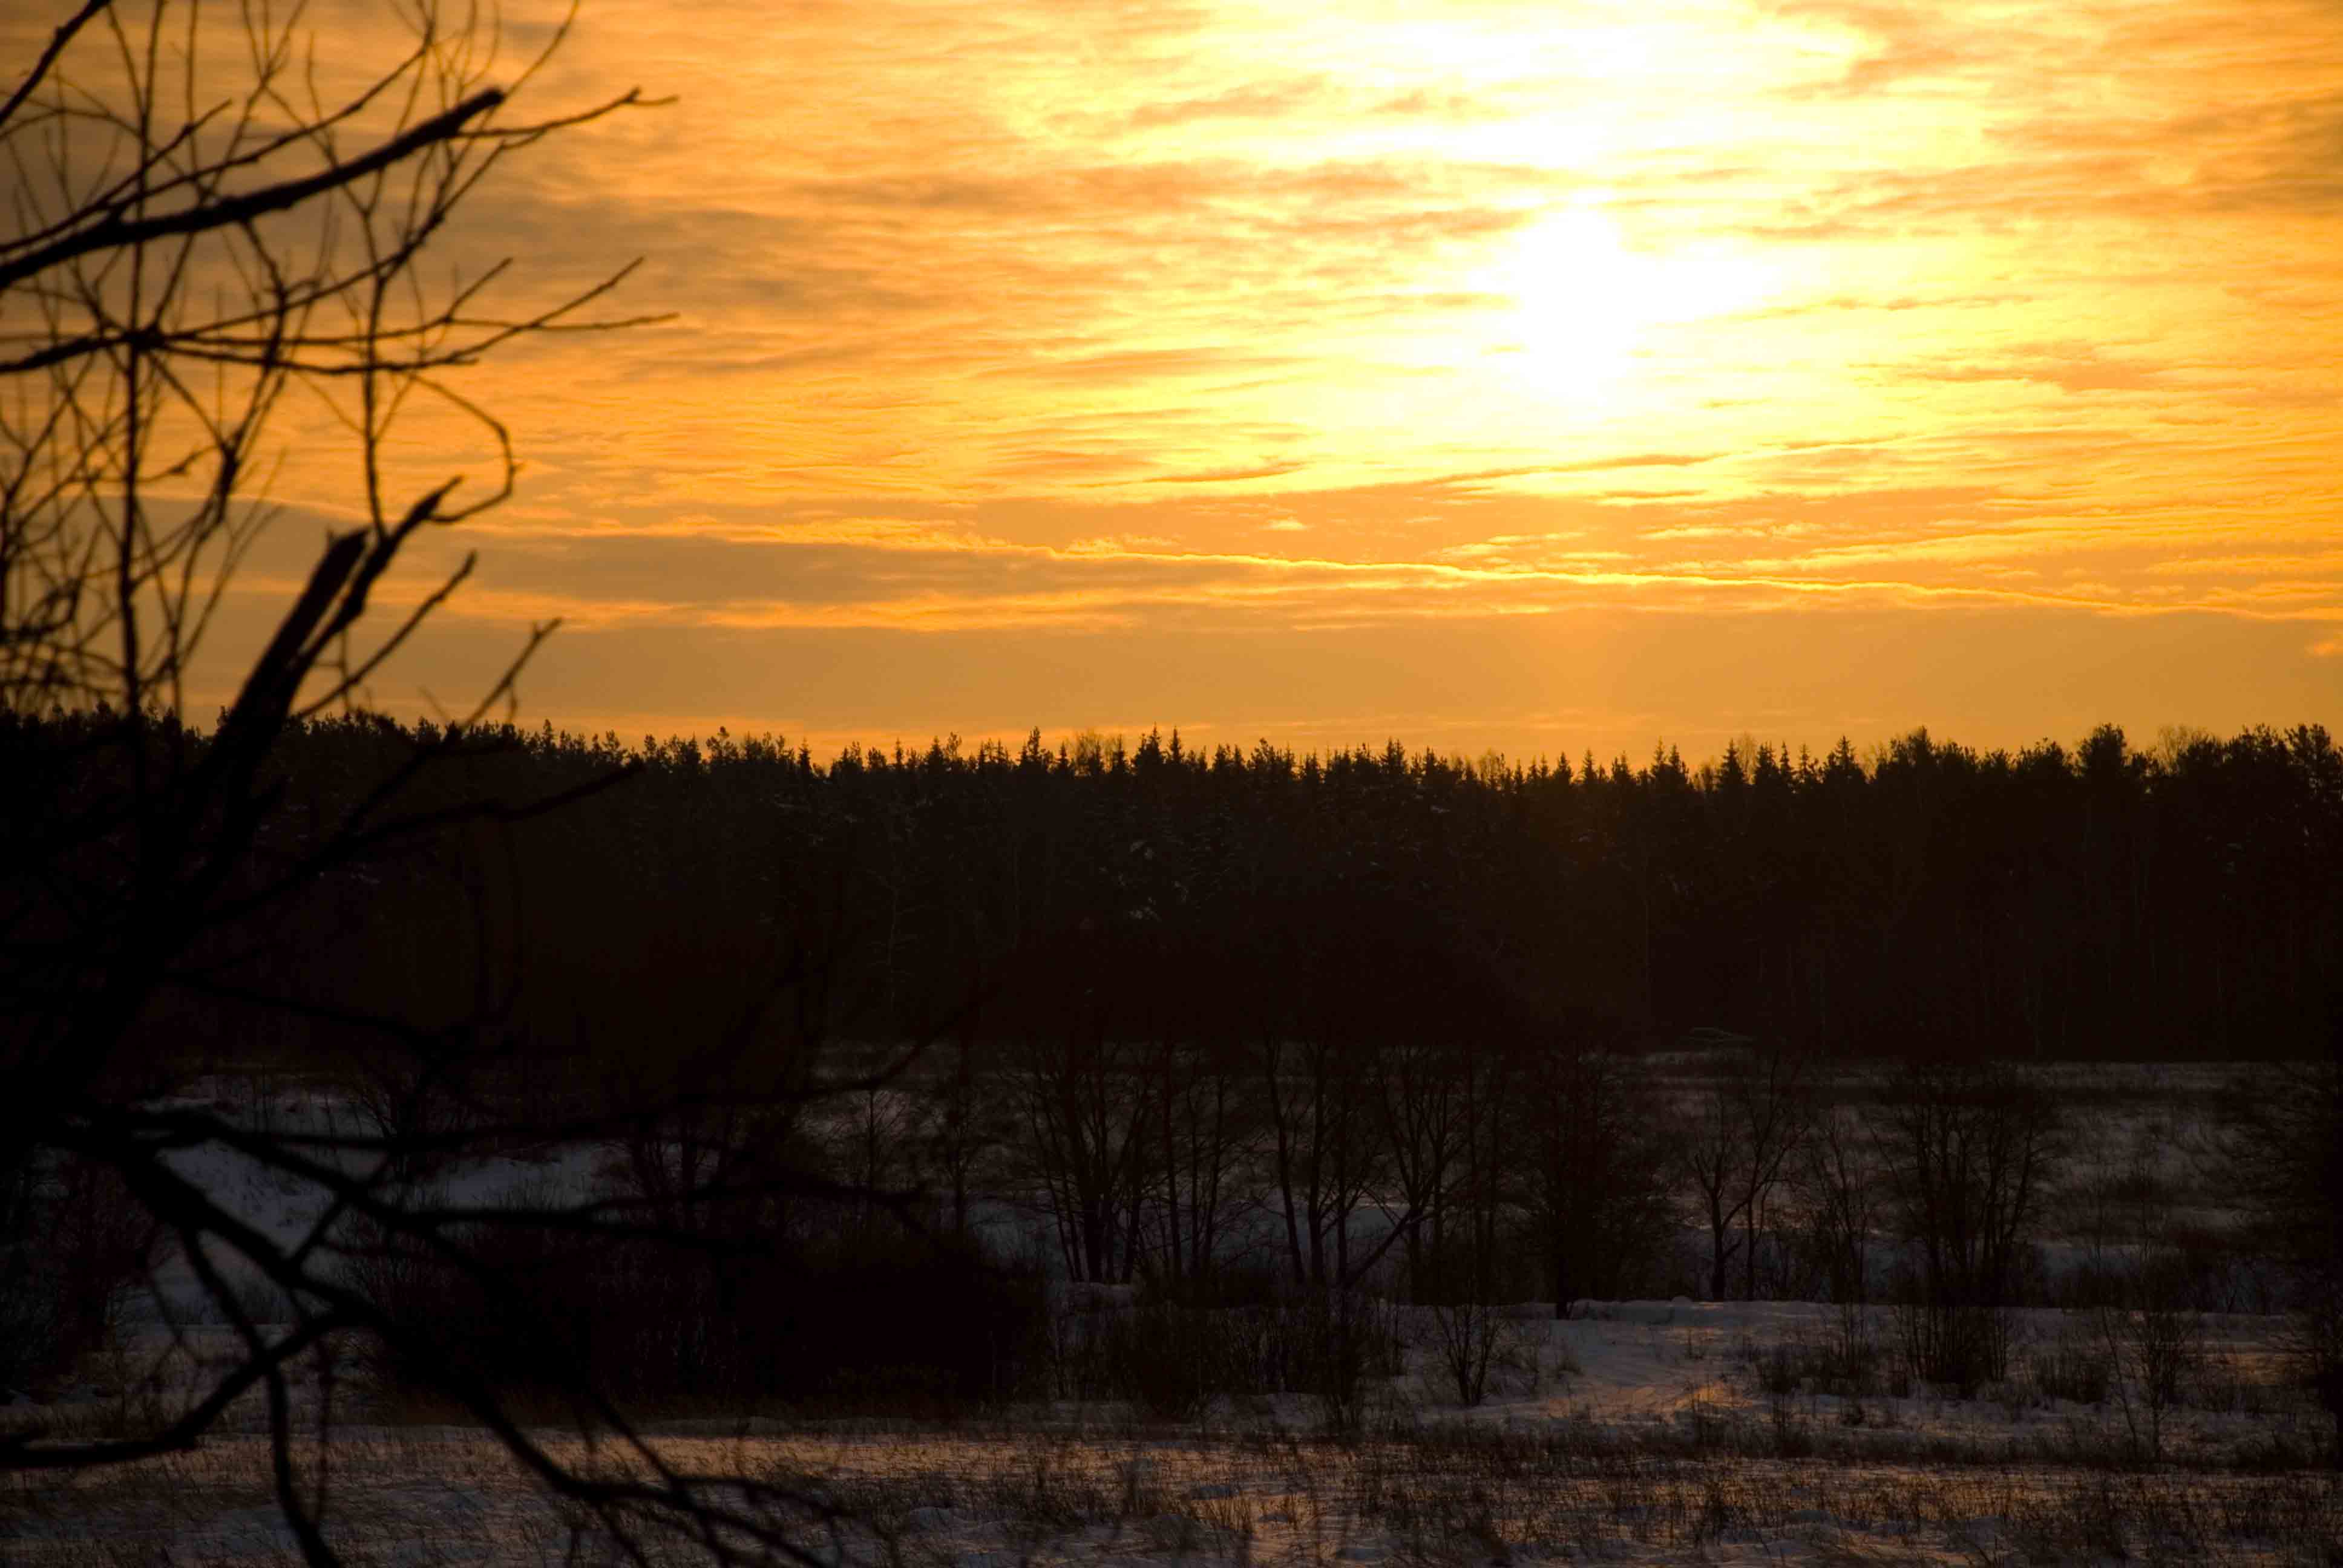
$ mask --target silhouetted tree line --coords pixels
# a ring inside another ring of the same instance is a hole
[[[539,822],[468,824],[424,854],[347,866],[299,920],[222,936],[212,990],[306,993],[317,1016],[250,1021],[296,1049],[339,1033],[328,1013],[501,1020],[528,1056],[741,1028],[789,964],[789,1007],[864,1038],[996,1035],[1132,1051],[1140,1041],[1394,1038],[1477,1007],[1535,1020],[1596,1015],[1646,1039],[1710,1024],[1839,1053],[1947,1052],[2060,1058],[2268,1057],[2320,1035],[2328,977],[2343,948],[2343,755],[2319,727],[2133,747],[2112,727],[2069,749],[1980,752],[1915,730],[1863,762],[1844,741],[1825,758],[1763,746],[1692,769],[1670,749],[1644,765],[1470,762],[1399,748],[1302,756],[1271,745],[1197,750],[1168,738],[846,751],[826,763],[771,739],[650,742],[514,731],[437,782],[451,793],[541,799],[618,770],[632,777]],[[285,833],[331,820],[419,739],[368,722],[324,722],[287,745]]]
[[[1655,1117],[1618,1049],[1715,1025],[1826,1053],[1950,1058],[2285,1055],[2323,1040],[2323,971],[2343,945],[2343,759],[2324,730],[2308,728],[2134,749],[2111,728],[2068,749],[1981,754],[1914,732],[1862,763],[1845,742],[1823,759],[1763,746],[1694,769],[1665,751],[1643,768],[1471,762],[1403,750],[1191,749],[1178,737],[848,749],[827,763],[769,739],[657,742],[507,730],[425,781],[457,803],[581,796],[559,812],[507,821],[476,811],[436,843],[347,865],[295,919],[215,934],[216,960],[150,1028],[345,1067],[387,1125],[424,1136],[471,1095],[610,1109],[705,1101],[699,1119],[643,1126],[632,1158],[634,1191],[732,1189],[762,1161],[860,1192],[914,1191],[955,1234],[988,1195],[1023,1194],[1069,1278],[1209,1280],[1239,1235],[1271,1236],[1279,1275],[1322,1288],[1402,1267],[1421,1293],[1599,1296],[1660,1285],[1672,1194],[1703,1189],[1713,1251],[1707,1293],[1754,1293],[1763,1191],[1782,1171],[1684,1167],[1689,1122]],[[431,731],[340,720],[309,726],[286,749],[284,831],[329,826]],[[740,1103],[851,1107],[854,1124],[738,1126]],[[1719,1160],[1750,1141],[1779,1167],[1783,1132],[1720,1127]],[[757,1218],[761,1233],[838,1223],[827,1213]]]
[[[743,1390],[835,1399],[879,1386],[959,1399],[1028,1385],[1052,1352],[1027,1275],[995,1275],[970,1244],[980,1207],[1020,1204],[1061,1278],[1150,1286],[1194,1304],[1393,1285],[1428,1306],[1693,1291],[1898,1302],[1911,1364],[1966,1384],[2004,1364],[2008,1307],[2038,1292],[2026,1241],[2062,1153],[2046,1091],[1994,1060],[2036,1055],[2303,1054],[2328,1040],[2320,990],[2337,948],[2343,761],[2320,729],[2188,741],[2144,756],[2105,729],[2081,748],[1981,756],[1915,732],[1863,766],[1844,743],[1822,762],[1763,748],[1692,770],[1665,752],[1644,769],[1467,763],[1426,753],[1191,750],[1179,739],[846,751],[827,764],[770,739],[624,743],[508,729],[464,737],[343,718],[296,726],[262,783],[278,807],[236,875],[258,884],[330,841],[347,851],[266,920],[218,919],[192,945],[126,1060],[283,1064],[336,1078],[419,1189],[449,1151],[477,1159],[486,1127],[592,1127],[603,1191],[643,1234],[543,1232],[498,1248],[501,1285],[457,1276],[403,1242],[367,1263],[367,1290],[419,1323],[472,1325],[407,1353],[509,1377],[544,1356],[628,1368],[647,1397]],[[11,820],[21,833],[123,788],[116,762],[61,788],[107,719],[13,723],[9,776],[46,780]],[[1632,1052],[1697,1021],[1765,1038],[1695,1093],[1670,1088]],[[1814,1046],[1916,1061],[1876,1102],[1835,1109],[1817,1096]],[[411,822],[446,802],[447,826],[369,848],[344,827],[395,776]],[[908,1328],[875,1310],[942,1292],[983,1307],[904,1364]],[[1687,1221],[1705,1251],[1694,1280],[1679,1244]]]

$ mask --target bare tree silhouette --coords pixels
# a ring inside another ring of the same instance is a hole
[[[558,1457],[517,1419],[504,1394],[385,1286],[427,1264],[495,1300],[544,1307],[497,1258],[499,1239],[595,1236],[722,1246],[726,1231],[679,1238],[651,1200],[628,1194],[531,1206],[456,1202],[421,1174],[510,1141],[608,1135],[609,1114],[526,1115],[507,1100],[446,1113],[486,1035],[366,1019],[410,1069],[377,1075],[390,1113],[347,1130],[270,1128],[170,1094],[183,1068],[137,1027],[159,996],[229,982],[195,954],[223,930],[248,928],[334,870],[459,824],[522,819],[610,779],[538,796],[417,785],[500,744],[517,674],[551,627],[537,627],[467,714],[414,733],[380,727],[400,759],[320,824],[285,821],[284,740],[310,721],[359,709],[369,682],[464,582],[471,559],[386,616],[386,578],[422,529],[462,522],[509,496],[516,468],[504,426],[459,388],[462,370],[520,338],[632,325],[602,306],[629,267],[528,308],[500,309],[508,266],[448,266],[443,253],[501,164],[575,126],[646,102],[634,91],[535,117],[516,108],[569,27],[518,59],[494,15],[414,0],[373,17],[404,29],[394,49],[328,48],[304,8],[243,7],[225,29],[210,8],[177,0],[82,0],[0,89],[0,155],[9,210],[0,246],[0,1292],[103,1292],[167,1241],[239,1349],[152,1418],[96,1439],[26,1427],[0,1433],[0,1472],[94,1471],[191,1447],[254,1399],[265,1404],[277,1504],[308,1562],[338,1562],[323,1460],[332,1413],[296,1400],[296,1368],[344,1336],[368,1336],[427,1373],[540,1481],[627,1544],[676,1531],[720,1561],[785,1554],[820,1502],[778,1488],[684,1473],[642,1438],[578,1364],[562,1364],[572,1409],[618,1439],[628,1464],[588,1473]],[[214,728],[186,722],[198,654],[270,513],[271,435],[295,396],[319,397],[339,426],[355,526],[331,536]],[[317,1221],[293,1241],[266,1232],[185,1172],[197,1151],[236,1160],[312,1201]],[[485,472],[412,479],[393,458],[436,409],[459,422]],[[770,1072],[749,1086],[679,1073],[664,1105],[628,1105],[630,1129],[720,1092],[796,1103],[805,1079]],[[783,1162],[716,1161],[694,1200],[752,1199],[814,1180]],[[95,1282],[25,1266],[97,1212],[113,1216]],[[751,1050],[763,1020],[753,1007],[712,1050],[731,1060]],[[262,1322],[250,1304],[256,1278],[282,1302],[283,1322]],[[49,1313],[50,1352],[73,1352],[71,1312]],[[768,1004],[804,974],[779,961]]]

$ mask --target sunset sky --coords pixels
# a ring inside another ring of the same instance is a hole
[[[2335,0],[1851,0],[1133,5],[1095,0],[792,4],[594,0],[528,102],[550,113],[635,85],[676,99],[544,144],[467,209],[462,256],[515,256],[535,287],[560,287],[641,256],[618,305],[673,318],[620,334],[524,345],[463,382],[509,424],[528,467],[515,502],[432,548],[478,548],[482,569],[425,648],[375,688],[391,707],[457,701],[532,619],[566,621],[524,683],[523,720],[624,734],[767,730],[836,742],[1178,728],[1194,740],[1647,756],[1657,739],[1707,756],[1738,735],[1822,747],[1912,729],[2009,747],[2117,721],[2145,744],[2164,726],[2343,721],[2343,5]],[[286,499],[330,510],[335,481],[295,467]],[[282,589],[262,563],[246,595]]]

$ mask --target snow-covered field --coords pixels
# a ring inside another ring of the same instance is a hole
[[[2319,1452],[2321,1412],[2273,1379],[2273,1322],[2233,1317],[2209,1324],[2202,1402],[2170,1412],[2162,1462],[2129,1463],[2120,1402],[2048,1399],[2019,1380],[1977,1398],[1766,1391],[1770,1351],[1819,1343],[1837,1324],[1833,1309],[1805,1304],[1681,1302],[1579,1303],[1580,1316],[1560,1323],[1529,1307],[1508,1322],[1498,1392],[1476,1410],[1456,1405],[1421,1313],[1402,1312],[1409,1370],[1373,1390],[1360,1437],[1328,1442],[1313,1402],[1298,1395],[1217,1405],[1193,1424],[1147,1427],[1117,1408],[1061,1404],[1010,1412],[981,1426],[919,1430],[710,1419],[653,1425],[649,1433],[665,1461],[683,1471],[746,1477],[847,1512],[835,1526],[800,1518],[795,1536],[818,1561],[916,1568],[1154,1563],[2019,1563],[2114,1561],[2333,1563],[2343,1553],[2343,1475],[2258,1462],[2258,1454]],[[548,1500],[486,1433],[441,1426],[386,1425],[361,1412],[337,1430],[325,1466],[327,1526],[351,1563],[396,1564],[624,1560],[585,1512]],[[195,1452],[70,1481],[19,1480],[0,1500],[0,1558],[40,1563],[275,1563],[299,1560],[272,1497],[267,1443],[256,1407]],[[623,1450],[547,1433],[548,1443],[585,1468],[625,1469]],[[2024,1313],[2020,1358],[2075,1330],[2065,1313]],[[689,1542],[651,1536],[652,1560],[693,1561]]]
[[[2343,1563],[2343,1474],[2317,1467],[2333,1440],[2328,1416],[2286,1378],[2281,1319],[2211,1313],[2170,1402],[2149,1412],[2137,1390],[2076,1375],[2108,1357],[2109,1319],[2048,1309],[2016,1313],[2009,1377],[1960,1400],[1892,1373],[1896,1322],[1885,1308],[1851,1323],[1834,1307],[1799,1302],[1703,1303],[1679,1300],[1507,1308],[1482,1324],[1494,1352],[1488,1398],[1460,1404],[1432,1309],[1394,1308],[1404,1370],[1371,1382],[1338,1442],[1319,1402],[1293,1394],[1218,1401],[1195,1420],[1162,1424],[1113,1404],[1031,1404],[932,1429],[713,1416],[647,1427],[659,1461],[679,1472],[749,1479],[770,1493],[715,1493],[788,1530],[810,1563],[882,1568],[1125,1568],[1180,1563],[1452,1565],[1537,1562],[2000,1564],[2116,1562]],[[484,1432],[406,1422],[370,1395],[359,1370],[304,1364],[293,1394],[297,1426],[311,1434],[328,1400],[338,1412],[329,1447],[298,1443],[305,1498],[322,1484],[325,1525],[346,1562],[366,1564],[704,1561],[688,1538],[650,1533],[638,1560],[588,1511],[551,1498]],[[18,1475],[0,1484],[0,1563],[281,1563],[302,1555],[276,1501],[265,1408],[251,1398],[195,1450],[83,1475]],[[2217,1214],[2189,1161],[2191,1085],[2161,1070],[2091,1069],[2076,1091],[2098,1097],[2090,1161],[2111,1175],[2156,1174],[2172,1200]],[[159,1281],[168,1309],[136,1329],[113,1372],[0,1412],[0,1428],[45,1419],[65,1436],[119,1424],[145,1366],[175,1366],[235,1349],[227,1330],[186,1324],[201,1297],[182,1260]],[[275,1238],[295,1240],[319,1218],[316,1195],[214,1151],[188,1156],[187,1171]],[[463,1197],[490,1201],[529,1189],[581,1191],[593,1177],[591,1151],[483,1161],[457,1176]],[[337,1126],[347,1106],[307,1088],[219,1084],[204,1091],[241,1117],[285,1128]],[[547,1449],[588,1473],[648,1474],[646,1455],[546,1430]],[[2077,1216],[2053,1243],[2079,1251],[2125,1241],[2077,1182]],[[1832,1351],[1853,1338],[1884,1352],[1857,1378]]]
[[[1372,1441],[1344,1447],[1091,1435],[942,1436],[666,1440],[673,1462],[803,1487],[853,1512],[836,1526],[805,1526],[797,1535],[810,1562],[931,1568],[1013,1568],[1029,1563],[1125,1568],[1185,1563],[1470,1564],[1585,1561],[1633,1563],[2016,1563],[2117,1562],[2330,1563],[2337,1549],[2338,1485],[2331,1474],[2087,1473],[2020,1467],[1847,1466],[1748,1460],[1601,1462],[1525,1441],[1481,1446]],[[472,1432],[361,1429],[341,1442],[327,1517],[336,1543],[353,1564],[540,1563],[626,1560],[581,1510],[549,1503],[521,1483],[492,1443]],[[12,1503],[10,1562],[81,1563],[277,1563],[299,1560],[271,1501],[257,1441],[216,1443],[144,1476],[119,1476],[55,1495],[38,1516]],[[690,1542],[654,1535],[642,1541],[650,1562],[699,1560]]]

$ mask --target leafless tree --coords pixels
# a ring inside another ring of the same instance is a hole
[[[1011,1072],[1025,1165],[1021,1171],[1052,1218],[1069,1279],[1127,1283],[1134,1270],[1141,1229],[1142,1158],[1152,1119],[1143,1048],[1110,1039],[1101,1020],[1074,1017],[1060,1030],[1028,1040]]]
[[[1296,1284],[1348,1292],[1363,1281],[1415,1221],[1408,1215],[1362,1250],[1354,1250],[1353,1223],[1385,1174],[1384,1149],[1376,1134],[1373,1092],[1376,1051],[1371,1043],[1321,1024],[1296,1039],[1258,1039],[1253,1057],[1269,1131],[1267,1144],[1276,1202],[1282,1207],[1289,1264]]]
[[[1725,1299],[1730,1264],[1737,1254],[1742,1265],[1742,1299],[1755,1296],[1757,1257],[1768,1202],[1807,1132],[1806,1060],[1778,1040],[1752,1047],[1727,1062],[1720,1079],[1698,1098],[1678,1148],[1679,1168],[1698,1196],[1711,1241],[1710,1298]]]
[[[1557,1319],[1567,1316],[1574,1300],[1614,1292],[1654,1255],[1672,1226],[1671,1182],[1647,1082],[1631,1058],[1601,1043],[1604,1036],[1589,1030],[1575,1036],[1523,1045],[1514,1082],[1513,1147],[1522,1168],[1516,1189],[1522,1208],[1544,1243]]]
[[[206,1105],[166,1099],[176,1063],[144,1050],[136,1023],[165,993],[219,981],[190,959],[207,936],[266,915],[332,870],[463,821],[490,823],[554,808],[558,799],[415,794],[430,770],[490,745],[519,668],[550,628],[538,627],[467,712],[435,729],[331,820],[294,835],[281,819],[284,738],[311,718],[347,710],[470,573],[470,559],[384,616],[389,574],[422,530],[462,522],[510,494],[515,468],[504,427],[461,388],[463,369],[521,337],[628,325],[598,311],[627,267],[563,296],[501,307],[518,274],[499,261],[467,269],[447,254],[484,181],[546,138],[643,101],[631,92],[537,116],[517,107],[568,25],[539,53],[515,59],[494,16],[413,0],[367,15],[396,35],[336,50],[300,5],[220,11],[186,0],[61,0],[54,25],[7,60],[0,91],[0,1181],[11,1226],[73,1222],[57,1205],[97,1179],[176,1250],[239,1349],[148,1422],[90,1441],[21,1425],[0,1433],[0,1472],[103,1470],[193,1446],[255,1401],[264,1409],[277,1502],[307,1562],[339,1562],[324,1452],[332,1411],[296,1397],[303,1362],[353,1334],[419,1363],[537,1479],[641,1557],[648,1534],[672,1531],[721,1561],[794,1556],[821,1502],[780,1487],[688,1473],[643,1439],[582,1367],[568,1367],[573,1406],[631,1456],[624,1470],[580,1471],[533,1436],[493,1387],[381,1289],[371,1261],[426,1262],[491,1295],[518,1288],[498,1258],[499,1238],[676,1236],[659,1206],[758,1196],[768,1183],[819,1183],[806,1171],[659,1172],[698,1189],[527,1207],[436,1199],[412,1171],[523,1139],[610,1141],[610,1119],[496,1106],[478,1118],[346,1131],[261,1126]],[[340,439],[291,455],[307,489],[322,463],[343,463],[337,501],[358,520],[329,538],[212,729],[185,721],[227,590],[272,515],[267,495],[287,407],[314,397]],[[202,1151],[314,1200],[315,1224],[292,1241],[265,1232],[186,1171]],[[483,452],[470,475],[406,473],[393,458],[404,437],[429,434],[431,453]],[[420,1042],[396,1020],[376,1020],[385,1037],[459,1056],[480,1041],[461,1030]],[[256,1281],[286,1306],[287,1321],[264,1323],[248,1308]],[[785,1114],[802,1081],[770,1089]]]
[[[1805,1219],[1806,1231],[1835,1310],[1835,1352],[1844,1365],[1869,1353],[1866,1315],[1871,1284],[1869,1259],[1874,1224],[1881,1208],[1876,1142],[1860,1116],[1847,1108],[1815,1107],[1811,1111],[1792,1180]]]
[[[970,1233],[972,1205],[978,1183],[989,1176],[1011,1124],[986,1079],[984,1046],[974,1028],[972,1013],[964,1010],[940,1062],[930,1062],[930,1076],[917,1111],[916,1141],[925,1183],[936,1191],[940,1226],[952,1236],[965,1240]]]
[[[1394,1193],[1381,1205],[1393,1228],[1404,1228],[1407,1275],[1419,1303],[1453,1298],[1483,1302],[1493,1286],[1501,1222],[1505,1207],[1504,1140],[1514,1060],[1507,1041],[1476,1020],[1452,1030],[1394,1043],[1383,1052],[1378,1106]]]
[[[1377,1198],[1387,1223],[1406,1229],[1404,1246],[1408,1277],[1422,1302],[1436,1270],[1426,1251],[1441,1252],[1448,1201],[1460,1161],[1465,1099],[1471,1086],[1464,1067],[1473,1061],[1469,1045],[1430,1034],[1392,1042],[1384,1049],[1375,1074],[1377,1119],[1390,1171],[1389,1193]]]
[[[1893,1215],[1917,1260],[1916,1300],[1900,1315],[1907,1352],[1918,1375],[1967,1388],[2004,1374],[2012,1305],[2024,1257],[2061,1158],[2061,1121],[2049,1091],[2012,1064],[1989,1060],[1918,1060],[1905,1072],[1877,1112],[1883,1175]]]
[[[1144,1183],[1151,1194],[1153,1252],[1164,1278],[1202,1282],[1219,1271],[1229,1239],[1254,1200],[1249,1193],[1260,1137],[1260,1115],[1246,1078],[1241,1050],[1225,1038],[1190,1041],[1168,1038],[1155,1041],[1151,1070],[1153,1084],[1149,1101],[1156,1118],[1150,1166]]]
[[[2161,1462],[2165,1413],[2182,1400],[2187,1382],[2204,1357],[2205,1322],[2196,1300],[2197,1285],[2183,1255],[2167,1247],[2154,1247],[2111,1280],[2107,1297],[2088,1311],[2089,1329],[2108,1365],[2113,1395],[2125,1422],[2134,1457],[2151,1465]]]
[[[2255,1218],[2262,1248],[2288,1271],[2291,1299],[2288,1350],[2301,1380],[2314,1391],[2336,1423],[2336,1462],[2343,1465],[2343,995],[2331,1001],[2327,1039],[2313,1054],[2253,1070],[2237,1086],[2222,1154],[2228,1183]]]

